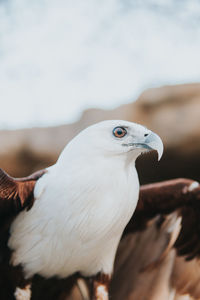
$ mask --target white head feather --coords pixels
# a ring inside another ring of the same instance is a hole
[[[126,159],[126,156],[121,154],[128,154],[131,150],[131,157],[133,161],[142,153],[151,150],[156,150],[158,153],[158,159],[160,159],[162,155],[163,151],[163,144],[161,140],[158,135],[149,130],[145,127],[141,125],[134,123],[126,121],[120,120],[109,120],[107,121],[103,121],[88,127],[82,131],[74,138],[71,141],[66,147],[61,154],[58,161],[62,163],[66,160],[72,155],[83,156],[87,156],[90,158],[95,156],[104,158],[108,156],[110,159],[114,158],[121,159],[119,158]],[[120,137],[116,137],[113,130],[117,128],[123,128],[126,132],[125,136]]]

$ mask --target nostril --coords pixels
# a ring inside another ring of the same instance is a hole
[[[146,137],[150,134],[147,133],[143,135],[145,136],[143,137]]]

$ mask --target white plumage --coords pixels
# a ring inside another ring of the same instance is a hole
[[[115,120],[117,121],[105,121],[89,127],[83,131],[68,144],[60,156],[56,164],[47,169],[46,173],[36,182],[34,193],[35,201],[33,207],[28,211],[21,212],[12,224],[11,233],[8,245],[13,251],[12,261],[14,265],[22,264],[27,278],[37,273],[46,277],[54,276],[65,277],[76,272],[80,272],[84,275],[93,275],[98,273],[111,274],[116,251],[120,238],[125,227],[133,213],[137,203],[139,190],[138,176],[135,167],[135,160],[140,154],[148,149],[156,149],[161,157],[163,149],[163,145],[159,137],[144,127],[130,122]],[[112,130],[117,127],[123,128],[127,133],[122,137],[115,137]]]

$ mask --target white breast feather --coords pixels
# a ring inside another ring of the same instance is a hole
[[[9,247],[14,250],[12,261],[15,265],[22,264],[25,271],[26,277],[30,277],[36,273],[46,277],[53,276],[65,277],[75,272],[79,271],[86,275],[92,275],[100,271],[109,274],[112,272],[114,258],[119,241],[124,228],[132,215],[138,199],[139,187],[137,172],[133,165],[124,170],[120,166],[104,164],[101,161],[98,166],[88,165],[81,166],[77,162],[77,165],[68,169],[68,173],[61,176],[61,169],[56,165],[50,168],[48,172],[37,183],[35,189],[35,196],[36,200],[31,210],[22,212],[18,216],[12,225],[11,232],[11,236],[9,240]]]

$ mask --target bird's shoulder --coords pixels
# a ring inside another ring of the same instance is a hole
[[[20,178],[15,178],[8,175],[5,171],[0,168],[0,215],[10,215],[15,214],[20,211],[26,208],[30,209],[33,204],[34,200],[33,191],[36,183],[38,179],[42,177],[46,172],[46,170],[41,170],[34,173],[29,176]]]

